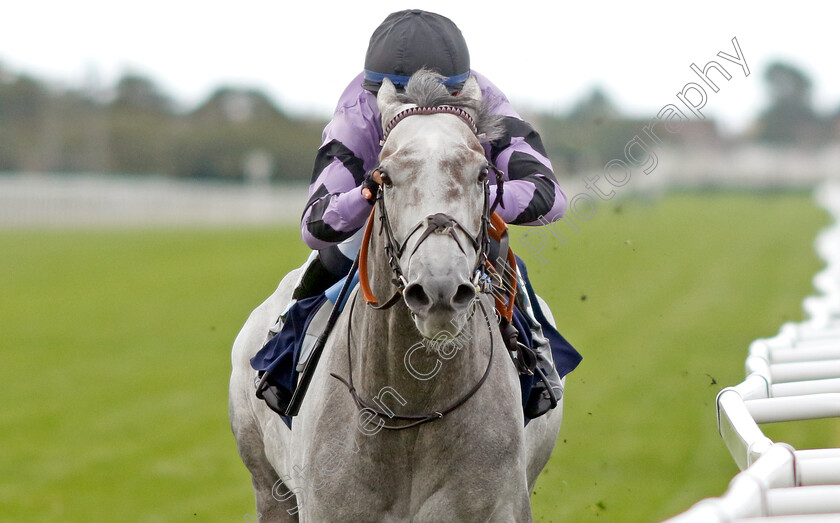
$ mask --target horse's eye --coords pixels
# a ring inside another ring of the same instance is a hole
[[[486,179],[488,175],[489,169],[485,167],[481,169],[481,170],[478,177],[478,181],[479,183],[483,183]]]
[[[383,171],[380,171],[380,175],[381,181],[383,186],[387,187],[391,187],[393,185],[392,181],[387,173]]]

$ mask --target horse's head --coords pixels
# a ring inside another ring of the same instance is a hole
[[[385,80],[377,96],[385,137],[379,165],[382,182],[380,214],[385,213],[393,254],[404,280],[403,297],[421,334],[428,339],[445,339],[457,335],[466,323],[477,292],[475,271],[483,262],[483,229],[488,208],[486,179],[490,168],[478,135],[485,114],[481,106],[481,92],[476,79],[470,78],[458,96],[451,96],[433,72],[421,71],[413,76],[404,94],[398,94],[391,83]]]

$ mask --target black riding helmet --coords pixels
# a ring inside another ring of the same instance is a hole
[[[389,78],[398,89],[404,88],[412,74],[425,67],[441,74],[444,78],[443,82],[451,92],[459,92],[470,75],[470,64],[468,47],[462,33],[452,21],[445,17],[434,13],[415,9],[402,11],[390,14],[374,32],[371,37],[365,60],[363,87],[376,95],[384,77]]]

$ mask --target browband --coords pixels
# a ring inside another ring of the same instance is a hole
[[[446,105],[431,107],[413,107],[403,110],[393,117],[385,127],[383,132],[383,136],[379,146],[383,146],[390,133],[397,124],[408,116],[419,115],[444,114],[452,114],[461,118],[470,128],[475,135],[479,136],[478,129],[472,116],[466,111],[458,107]]]

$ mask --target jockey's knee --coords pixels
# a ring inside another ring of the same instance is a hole
[[[320,260],[325,269],[334,275],[342,277],[347,275],[352,265],[353,261],[342,253],[337,244],[332,246],[319,250],[319,254]]]

